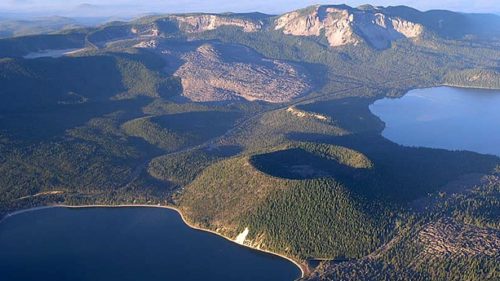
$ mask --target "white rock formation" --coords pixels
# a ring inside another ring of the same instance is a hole
[[[324,115],[306,112],[298,109],[297,108],[292,106],[292,107],[287,108],[287,110],[286,111],[300,118],[314,118],[323,121],[327,121],[328,119],[328,117]]]
[[[196,33],[205,31],[214,30],[222,26],[233,26],[242,28],[244,32],[255,32],[261,30],[262,26],[261,22],[247,20],[239,18],[233,18],[224,16],[216,15],[194,15],[190,16],[186,15],[180,16],[171,16],[171,18],[176,20],[179,24],[179,28],[184,31],[188,33]]]
[[[350,8],[346,6],[322,6],[318,5],[306,10],[290,12],[282,16],[275,20],[275,30],[280,30],[285,34],[300,36],[320,36],[324,34],[330,46],[334,47],[346,45],[356,45],[364,40],[374,47],[380,49],[389,47],[392,41],[403,38],[415,38],[421,35],[423,31],[423,26],[397,17],[390,17],[374,9],[369,11]]]
[[[244,231],[237,235],[236,239],[234,241],[239,244],[243,245],[249,232],[249,230],[247,226]]]

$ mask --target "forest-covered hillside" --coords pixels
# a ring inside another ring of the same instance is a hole
[[[335,9],[344,9],[357,17],[379,17],[373,7],[348,8],[328,6],[307,8],[279,22],[280,17],[260,14],[202,14],[149,16],[129,22],[113,22],[98,27],[68,30],[58,33],[0,39],[0,216],[25,208],[56,204],[142,204],[175,206],[194,225],[214,231],[233,239],[245,229],[249,230],[245,244],[291,257],[308,270],[304,280],[496,280],[499,275],[499,188],[500,157],[470,152],[400,146],[380,136],[385,124],[370,112],[368,106],[381,97],[401,97],[410,89],[446,85],[499,89],[500,41],[490,34],[497,32],[492,26],[486,33],[477,33],[477,16],[443,12],[420,12],[404,7],[385,8],[379,12],[392,20],[392,28],[398,29],[398,20],[423,26],[418,36],[390,36],[390,44],[377,49],[360,30],[357,44],[332,45],[324,35],[328,23],[327,16],[318,24],[324,28],[317,36],[292,30],[302,15],[324,10],[331,17],[337,16]],[[306,87],[284,99],[272,99],[273,93],[289,94],[290,77],[299,77]],[[476,179],[463,190],[444,190],[448,185],[465,178]],[[458,34],[448,34],[449,22],[467,26],[475,24]],[[192,96],[217,93],[217,99],[192,100]],[[250,73],[260,77],[276,75],[281,79],[258,79],[242,77]],[[65,51],[50,58],[45,51]],[[440,28],[436,23],[442,18],[450,20]],[[205,58],[202,63],[192,63],[197,56]],[[247,94],[256,89],[269,92]],[[492,16],[484,22],[496,22]]]

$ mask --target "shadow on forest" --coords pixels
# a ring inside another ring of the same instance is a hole
[[[351,133],[344,136],[335,136],[318,134],[292,133],[288,135],[288,139],[295,141],[304,141],[338,145],[358,151],[370,159],[374,165],[373,169],[359,171],[354,175],[345,174],[334,178],[347,185],[351,190],[368,197],[401,201],[410,201],[435,191],[439,188],[462,175],[472,173],[488,173],[494,170],[496,166],[500,164],[500,158],[493,156],[464,151],[451,151],[440,149],[401,146],[386,139],[380,135],[384,125],[380,119],[371,113],[368,107],[374,100],[363,98],[346,98],[342,99],[320,102],[299,106],[300,109],[327,115],[339,126]]]
[[[52,108],[45,110],[14,112],[1,114],[0,119],[0,128],[4,134],[14,137],[20,140],[31,140],[35,141],[64,135],[66,130],[83,125],[93,118],[101,117],[114,112],[126,112],[126,118],[131,119],[136,118],[142,115],[141,108],[150,102],[151,98],[135,98],[137,99],[87,103],[74,105],[60,105],[56,108]]]
[[[363,174],[363,169],[358,169],[344,165],[334,160],[315,155],[301,148],[292,148],[288,149],[262,154],[252,156],[250,160],[252,165],[261,171],[272,176],[277,177],[291,179],[310,179],[327,177],[340,178],[346,178],[348,177],[357,178]]]
[[[350,97],[336,100],[323,101],[297,106],[297,109],[328,116],[340,127],[352,133],[371,132],[380,132],[383,130],[384,126],[383,122],[377,117],[370,112],[368,106],[376,100],[369,98]]]
[[[377,198],[401,201],[410,201],[435,191],[442,186],[464,174],[477,173],[488,173],[494,170],[496,166],[500,164],[500,158],[493,156],[464,151],[449,151],[441,149],[406,147],[394,143],[377,134],[370,133],[350,135],[339,137],[335,137],[324,135],[295,133],[288,135],[290,139],[297,141],[307,141],[339,145],[361,152],[372,161],[374,165],[373,169],[363,171],[355,177],[342,177],[337,179],[356,191]]]

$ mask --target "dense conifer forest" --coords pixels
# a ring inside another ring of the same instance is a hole
[[[467,40],[441,37],[433,33],[416,42],[405,40],[394,41],[388,49],[378,50],[367,45],[332,47],[321,37],[290,36],[269,28],[247,33],[238,27],[222,26],[213,30],[191,33],[173,24],[172,20],[159,16],[143,18],[130,23],[112,23],[99,27],[66,31],[55,34],[0,39],[0,216],[22,209],[46,205],[127,204],[169,205],[180,209],[190,223],[219,233],[233,239],[247,227],[250,231],[245,244],[292,257],[309,270],[303,280],[497,280],[500,275],[498,248],[500,241],[499,157],[471,152],[401,146],[380,136],[385,124],[370,112],[368,106],[381,97],[401,97],[410,89],[445,85],[500,89],[498,66],[500,54],[496,40],[473,44]],[[307,72],[312,90],[284,103],[232,99],[210,102],[193,102],[182,95],[185,84],[175,73],[182,63],[183,56],[200,46],[213,42],[244,45],[279,65],[297,64]],[[468,175],[481,176],[482,181],[463,192],[442,190],[447,184]],[[46,57],[31,59],[22,57],[40,50],[82,48],[79,52],[57,58]],[[137,46],[155,37],[148,33],[141,38],[138,34],[152,31],[160,34],[153,46]],[[451,239],[465,231],[470,234],[463,242]],[[448,252],[439,252],[439,245],[453,245]],[[260,16],[264,25],[272,23],[274,18]],[[255,15],[244,15],[244,19],[254,20]]]

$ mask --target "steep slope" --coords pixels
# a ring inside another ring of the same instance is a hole
[[[287,13],[277,18],[274,23],[274,29],[290,35],[299,36],[309,36],[324,37],[331,47],[360,44],[365,43],[377,49],[387,49],[393,41],[401,39],[421,39],[425,34],[434,35],[448,39],[491,39],[500,37],[500,16],[487,14],[465,14],[448,11],[434,10],[423,12],[405,6],[389,7],[377,7],[366,5],[355,8],[344,5],[317,5],[308,8]]]
[[[364,155],[356,151],[340,146],[311,143],[296,143],[265,153],[251,156],[249,162],[257,169],[265,173],[279,178],[298,179],[309,179],[331,177],[338,179],[353,178],[358,178],[362,177],[364,172],[373,168],[373,163]]]
[[[87,38],[93,45],[101,47],[107,46],[110,42],[131,39],[145,39],[174,37],[181,34],[186,35],[197,34],[218,29],[222,27],[234,27],[245,32],[257,32],[263,29],[264,24],[261,19],[268,17],[264,15],[232,14],[175,14],[173,15],[166,15],[145,17],[129,22],[111,22],[93,30],[89,34]]]
[[[405,38],[418,38],[423,32],[423,26],[396,16],[389,16],[377,8],[373,8],[369,10],[353,8],[345,5],[335,6],[326,6],[318,5],[306,9],[288,13],[276,19],[274,29],[282,31],[283,33],[298,36],[325,36],[330,46],[334,47],[346,45],[355,45],[365,42],[378,49],[383,49],[389,47],[394,40]]]
[[[277,252],[301,259],[315,257],[336,259],[334,258],[356,257],[368,252],[379,244],[383,236],[386,222],[380,216],[380,210],[373,208],[369,213],[365,201],[350,192],[348,187],[330,179],[291,180],[272,176],[255,168],[249,156],[240,156],[212,164],[185,189],[178,199],[179,207],[191,222],[202,227],[211,229],[234,238],[245,229],[249,231],[244,244]]]
[[[233,17],[226,15],[202,14],[197,15],[189,15],[171,16],[170,18],[174,19],[178,24],[180,29],[185,32],[189,33],[193,33],[200,32],[217,29],[217,28],[225,26],[231,26],[241,28],[245,32],[255,32],[261,30],[263,26],[262,22],[243,18]]]

